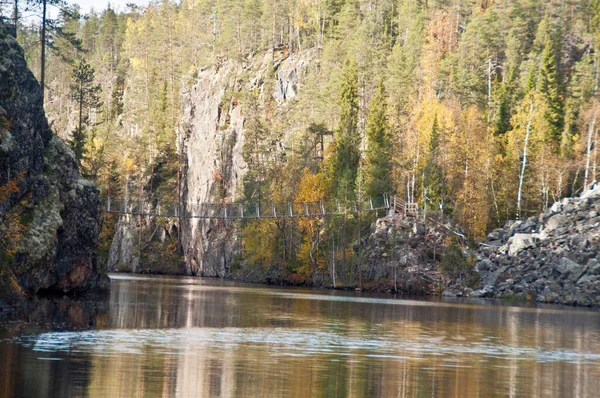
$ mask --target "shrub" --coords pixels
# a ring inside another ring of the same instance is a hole
[[[473,266],[473,261],[467,258],[463,253],[463,251],[456,237],[446,238],[446,246],[440,264],[440,271],[447,277],[453,279],[463,279],[472,275],[474,267]]]

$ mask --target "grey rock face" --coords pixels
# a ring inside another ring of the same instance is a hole
[[[73,153],[61,140],[52,134],[43,111],[41,91],[38,83],[26,65],[22,50],[0,22],[0,118],[10,121],[9,125],[0,127],[0,186],[4,185],[21,173],[25,173],[18,190],[0,205],[0,218],[10,212],[18,212],[25,227],[24,235],[14,256],[0,255],[0,260],[9,272],[9,278],[18,284],[20,294],[34,294],[42,291],[73,292],[94,289],[104,289],[108,287],[108,277],[100,275],[95,254],[102,218],[98,200],[98,190],[92,183],[81,179]],[[0,295],[10,294],[3,290]]]
[[[124,267],[128,267],[127,271],[136,272],[139,266],[138,261],[138,257],[134,255],[134,238],[136,234],[135,228],[131,215],[122,215],[118,221],[115,230],[115,234],[111,243],[108,261],[108,269],[111,271],[125,271]]]
[[[264,95],[271,95],[281,107],[287,106],[287,102],[298,95],[306,69],[317,55],[314,49],[290,55],[278,54],[275,60],[271,52],[242,64],[234,60],[227,60],[216,70],[211,68],[200,72],[196,82],[190,91],[183,96],[183,128],[177,133],[183,162],[182,185],[182,201],[189,212],[193,208],[196,213],[200,204],[212,202],[232,202],[239,198],[243,178],[248,168],[243,158],[245,111],[234,94],[242,90],[256,89]],[[210,276],[223,276],[227,274],[234,255],[239,245],[235,230],[230,223],[197,219],[182,219],[181,233],[186,265],[186,273]],[[274,68],[275,75],[274,92],[264,93],[269,73]]]

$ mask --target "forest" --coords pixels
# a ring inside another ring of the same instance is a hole
[[[202,71],[218,70],[225,60],[243,63],[267,53],[317,54],[300,80],[299,93],[283,110],[270,94],[274,79],[265,78],[266,89],[256,90],[243,86],[224,95],[243,104],[245,117],[243,158],[248,168],[236,198],[215,195],[214,201],[314,202],[324,199],[348,203],[384,194],[394,195],[460,227],[471,240],[482,239],[492,229],[510,220],[535,216],[561,198],[577,195],[597,181],[598,169],[597,132],[600,29],[600,0],[156,0],[147,7],[130,6],[118,12],[109,7],[83,16],[78,7],[64,2],[35,0],[24,4],[8,0],[1,7],[3,18],[17,26],[17,37],[26,54],[28,64],[44,87],[44,106],[54,132],[70,144],[83,174],[104,192],[119,197],[137,191],[150,199],[178,202],[181,167],[178,139],[181,129],[182,93],[190,89]],[[374,217],[340,219],[303,219],[290,225],[267,220],[240,224],[243,246],[241,264],[283,263],[291,273],[307,279],[330,268],[329,259],[360,266],[360,235],[366,236]],[[108,246],[116,220],[104,222],[103,245]],[[40,10],[46,7],[56,10],[41,21]]]

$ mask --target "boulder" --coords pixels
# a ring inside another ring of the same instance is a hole
[[[553,216],[547,221],[545,228],[548,231],[553,231],[558,229],[561,228],[567,227],[570,223],[569,219],[564,215],[562,214],[557,214]]]
[[[578,279],[581,275],[583,271],[584,267],[581,265],[573,261],[566,257],[562,257],[558,263],[554,265],[554,269],[560,273],[564,277],[574,281]]]
[[[509,255],[513,256],[517,254],[521,250],[526,247],[527,247],[533,243],[533,238],[532,234],[518,233],[512,236],[509,241]]]
[[[419,235],[424,235],[426,232],[425,226],[419,223],[415,222],[413,225],[413,233],[416,235],[421,236]]]

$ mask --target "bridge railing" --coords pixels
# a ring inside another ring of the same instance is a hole
[[[384,195],[376,197],[368,197],[358,202],[345,203],[338,201],[299,202],[277,203],[270,203],[266,202],[260,203],[239,202],[229,203],[173,203],[154,200],[145,201],[107,197],[101,198],[101,204],[104,211],[110,213],[150,216],[192,218],[229,219],[280,218],[316,217],[333,214],[355,213],[359,211],[364,212],[390,209],[392,202],[390,197]]]

